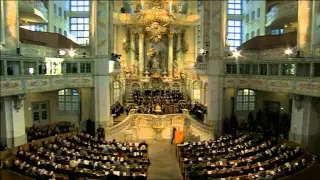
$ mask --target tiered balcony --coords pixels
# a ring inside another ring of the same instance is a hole
[[[29,22],[40,23],[48,23],[48,11],[43,1],[39,0],[19,0],[19,12],[20,20],[24,20]]]
[[[272,27],[277,28],[282,26],[285,24],[297,21],[298,15],[298,1],[289,1],[281,3],[280,3],[273,6],[266,16],[266,27]]]

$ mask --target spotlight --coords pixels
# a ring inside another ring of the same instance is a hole
[[[240,51],[235,50],[232,55],[234,57],[237,59],[239,59],[237,58],[241,56]]]
[[[72,50],[69,50],[69,53],[70,57],[74,57],[75,55],[76,54],[74,49],[70,49]]]
[[[285,52],[286,55],[291,55],[293,53],[291,49],[286,49]]]

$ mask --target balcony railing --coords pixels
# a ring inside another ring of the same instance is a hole
[[[287,2],[275,5],[276,6],[272,7],[269,13],[267,13],[266,18],[266,26],[270,26],[272,25],[276,26],[280,24],[288,23],[297,20],[298,5],[298,1],[290,1],[292,2]]]
[[[48,11],[43,2],[39,0],[19,0],[19,8],[28,12],[36,15],[46,22],[48,22]]]

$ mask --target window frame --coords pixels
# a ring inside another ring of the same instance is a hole
[[[80,73],[89,74],[93,73],[92,72],[92,66],[90,62],[82,62],[84,63],[80,63]]]
[[[240,20],[232,19],[228,19],[227,24],[227,39],[230,50],[232,51],[236,50],[236,48],[240,46],[242,42],[242,21]]]
[[[241,89],[236,92],[236,111],[254,111],[255,109],[256,92],[254,90],[248,89]],[[247,93],[244,92],[247,91]]]
[[[89,45],[90,39],[90,18],[88,17],[71,17],[70,19],[69,17],[70,27],[70,33],[77,39],[77,43],[83,46],[85,46]]]
[[[227,5],[227,14],[230,15],[241,15],[242,13],[242,1],[240,0],[228,0]]]
[[[62,89],[58,91],[58,112],[62,114],[79,114],[80,112],[81,100],[79,91],[77,89],[73,89],[69,88],[67,89]]]
[[[37,102],[32,102],[31,104],[32,110],[31,108],[32,112],[32,118],[33,124],[45,124],[49,122],[50,122],[50,101],[35,101]],[[35,113],[39,112],[37,113],[39,113],[39,120],[35,120]],[[43,119],[43,112],[46,112],[47,119]],[[38,105],[39,109],[34,109],[35,105]],[[46,104],[46,108],[42,108],[43,103],[44,104]]]
[[[70,0],[70,12],[89,12],[90,10],[90,0]]]

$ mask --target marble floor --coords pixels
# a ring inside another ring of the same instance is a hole
[[[154,140],[147,140],[148,146],[149,156],[151,163],[151,164],[148,170],[148,179],[151,180],[181,180],[182,178],[179,168],[175,153],[176,153],[175,145],[171,145],[169,140],[158,141]]]

